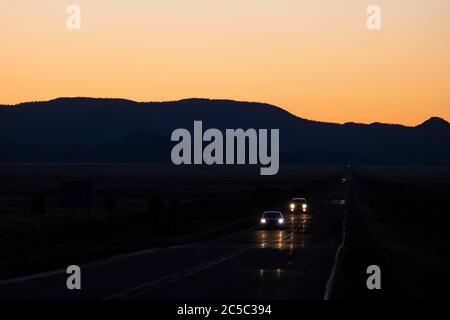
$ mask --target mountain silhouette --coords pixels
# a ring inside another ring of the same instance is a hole
[[[13,106],[0,106],[0,162],[127,162],[169,163],[172,144],[170,140],[171,132],[179,127],[192,130],[194,120],[202,120],[204,129],[211,128],[225,129],[230,128],[280,129],[280,157],[282,163],[340,164],[349,163],[391,165],[450,165],[450,124],[443,119],[434,117],[415,127],[379,123],[367,124],[349,123],[341,124],[318,122],[297,117],[282,109],[268,104],[223,100],[191,99],[169,102],[155,102],[143,103],[122,99],[60,98],[51,101],[24,103]]]
[[[442,130],[444,133],[447,129],[448,131],[449,124],[447,121],[441,118],[437,117],[433,117],[418,126],[417,127],[417,128],[421,128],[422,130],[426,130],[433,131]]]

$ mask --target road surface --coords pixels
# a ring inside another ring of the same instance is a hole
[[[59,270],[0,282],[0,299],[141,299],[164,300],[222,299],[250,299],[273,300],[353,298],[357,295],[367,297],[364,272],[367,263],[377,262],[378,256],[370,253],[360,261],[345,263],[348,270],[356,269],[354,278],[343,283],[342,276],[349,272],[342,269],[342,264],[348,212],[349,208],[351,177],[347,175],[347,181],[339,179],[333,187],[310,205],[309,214],[286,215],[287,226],[285,230],[261,230],[257,228],[257,220],[254,227],[213,240],[122,255],[103,260],[81,265],[81,290],[68,290],[66,286],[67,270]],[[348,291],[354,291],[353,297]]]

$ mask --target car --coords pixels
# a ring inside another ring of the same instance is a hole
[[[279,211],[267,211],[265,212],[264,212],[260,220],[260,226],[263,228],[268,228],[272,227],[277,228],[284,228],[285,224],[285,220],[281,212]]]
[[[308,207],[307,202],[305,198],[293,198],[290,203],[289,206],[290,212],[294,213],[297,212],[306,212]]]

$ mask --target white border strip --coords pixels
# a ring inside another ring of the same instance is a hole
[[[343,221],[343,232],[342,241],[336,252],[335,258],[332,270],[328,279],[326,286],[325,294],[323,299],[326,300],[331,300],[331,295],[334,291],[337,274],[337,270],[339,265],[341,265],[341,263],[343,256],[342,252],[345,245],[346,235],[346,223],[348,212],[348,205],[347,205],[344,216]]]

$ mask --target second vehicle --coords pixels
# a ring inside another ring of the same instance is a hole
[[[307,211],[308,207],[307,203],[305,198],[293,198],[290,203],[289,206],[290,212],[294,213],[297,212],[303,212],[303,213]]]

